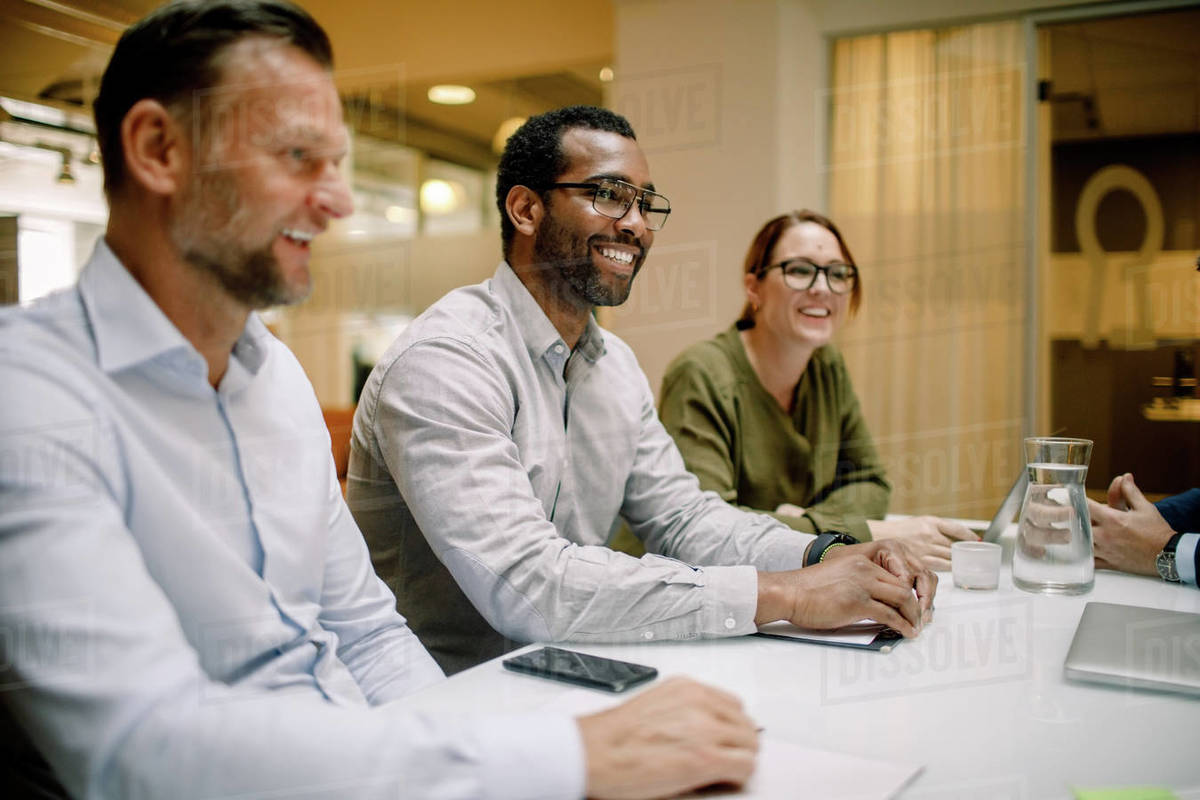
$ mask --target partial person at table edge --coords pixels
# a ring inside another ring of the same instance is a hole
[[[1158,577],[1164,580],[1197,587],[1200,569],[1200,487],[1151,503],[1137,485],[1131,472],[1115,476],[1110,484],[1106,504],[1088,499],[1096,567]]]
[[[891,490],[844,361],[833,342],[834,334],[863,301],[862,275],[838,227],[824,215],[807,209],[777,215],[759,229],[747,250],[743,271],[744,310],[734,325],[711,339],[689,346],[669,365],[662,383],[659,415],[702,487],[743,508],[769,514],[800,532],[846,531],[860,540],[901,539],[932,569],[948,570],[952,542],[979,538],[960,523],[927,515],[885,521]]]

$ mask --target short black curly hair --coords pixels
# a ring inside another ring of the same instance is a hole
[[[611,132],[636,140],[633,128],[624,117],[607,109],[593,106],[576,105],[557,109],[531,117],[508,139],[499,163],[496,187],[496,200],[500,215],[504,254],[507,258],[516,231],[506,212],[506,199],[513,186],[526,186],[545,196],[544,188],[569,168],[562,147],[562,136],[569,130],[579,128]]]

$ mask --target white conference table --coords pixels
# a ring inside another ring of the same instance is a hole
[[[1166,786],[1182,800],[1200,800],[1200,698],[1070,682],[1063,676],[1063,662],[1086,601],[1101,601],[1200,612],[1200,591],[1151,578],[1097,571],[1095,589],[1078,597],[1033,595],[1013,588],[1011,578],[1012,535],[1009,531],[998,591],[976,592],[954,588],[950,574],[941,572],[934,618],[918,639],[906,641],[886,654],[748,636],[722,640],[615,645],[569,644],[569,648],[657,667],[663,676],[684,674],[735,693],[768,735],[800,745],[925,768],[901,795],[906,800],[1058,800],[1072,797],[1071,787]],[[496,658],[408,698],[409,708],[453,713],[508,712],[557,709],[577,714],[580,689],[552,681],[509,673]]]

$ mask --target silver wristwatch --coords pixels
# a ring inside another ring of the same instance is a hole
[[[1182,534],[1175,533],[1168,541],[1161,552],[1156,556],[1156,566],[1158,573],[1163,580],[1177,583],[1181,581],[1177,570],[1176,559],[1176,549]]]

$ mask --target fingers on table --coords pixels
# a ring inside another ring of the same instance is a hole
[[[951,570],[951,562],[949,558],[947,549],[947,556],[931,555],[926,555],[924,559],[925,566],[931,570],[937,572],[937,571],[946,572]]]
[[[945,519],[937,519],[937,528],[940,534],[948,540],[953,541],[978,541],[980,538],[977,534],[962,524]]]

